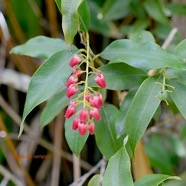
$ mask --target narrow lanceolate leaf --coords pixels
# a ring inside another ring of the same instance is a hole
[[[159,68],[170,67],[178,69],[186,69],[186,67],[184,63],[180,61],[176,55],[170,53],[163,49],[158,45],[154,43],[146,43],[140,44],[142,43],[135,43],[134,41],[123,39],[112,42],[100,55],[101,57],[108,60],[117,60],[121,62],[126,63],[137,68],[148,69],[155,69]]]
[[[115,120],[118,113],[119,112],[115,106],[111,105],[105,105],[100,111],[101,116],[101,120],[97,121],[95,121],[96,126],[96,130],[95,135],[97,144],[99,149],[104,156],[108,159],[113,155],[121,148],[122,144],[122,139],[117,139],[117,135],[115,129]]]
[[[186,48],[186,39],[184,40],[177,45],[174,52],[179,58],[181,60],[185,62],[186,62],[186,52],[185,54]]]
[[[78,131],[79,130],[73,130],[72,127],[72,123],[75,117],[75,115],[70,118],[71,119],[66,119],[65,124],[65,137],[67,141],[68,145],[73,153],[75,153],[76,156],[80,156],[79,155],[86,142],[89,135],[88,132],[87,132],[85,136],[81,136]]]
[[[85,0],[83,0],[78,9],[79,22],[80,26],[80,30],[83,32],[87,32],[89,27],[90,21],[90,12],[87,1]]]
[[[159,174],[150,174],[152,175],[148,175],[142,178],[138,181],[137,180],[134,184],[134,186],[158,186],[167,180],[171,179],[180,180],[182,180],[179,177],[167,175]]]
[[[82,1],[83,0],[62,0],[61,3],[61,8],[63,17],[62,20],[62,27],[64,34],[66,43],[69,45],[71,45],[76,34],[78,30],[79,26],[79,22],[78,11],[77,13],[78,8]]]
[[[44,127],[56,117],[61,111],[63,109],[67,106],[70,100],[70,99],[65,96],[66,92],[66,88],[63,88],[60,92],[52,96],[52,98],[48,100],[48,101],[41,115],[41,127]]]
[[[146,77],[146,76],[145,72],[140,69],[135,68],[128,65],[124,63],[120,63],[114,62],[116,63],[104,65],[98,69],[103,72],[106,82],[106,88],[112,90],[118,90],[131,89],[131,88],[139,86],[143,81]],[[93,76],[94,78],[95,74],[94,73],[91,77],[90,75],[90,86],[97,87],[99,86],[95,83]]]
[[[59,51],[66,50],[68,49],[68,47],[64,41],[60,39],[48,38],[50,37],[42,36],[38,36],[29,40],[25,43],[16,47],[13,48],[10,52],[10,53],[15,54],[24,55],[28,56],[33,57],[44,59],[46,59],[51,56],[55,53]]]
[[[182,100],[185,100],[186,86],[186,84],[182,82],[171,80],[173,81],[169,81],[169,84],[173,86],[174,87],[175,87],[170,94],[175,104],[185,119],[186,119],[186,105],[184,101]]]
[[[23,120],[21,126],[19,136],[22,132],[23,128],[23,123],[27,115],[38,105],[48,99],[62,88],[64,87],[68,77],[70,74],[72,70],[69,65],[70,59],[71,61],[72,53],[68,50],[64,50],[66,51],[58,52],[56,53],[45,61],[34,74],[29,85],[23,115]]]
[[[91,179],[88,184],[88,186],[100,186],[101,179],[101,175],[97,174],[98,175],[94,175]]]
[[[131,168],[130,159],[125,147],[125,143],[122,148],[114,155],[111,157],[108,163],[103,179],[103,186],[134,186],[133,181],[131,173]]]
[[[134,154],[135,149],[138,142],[143,135],[149,123],[158,107],[160,103],[160,99],[156,98],[157,94],[161,91],[161,85],[157,84],[156,83],[156,82],[161,80],[161,78],[155,77],[149,77],[142,83],[135,96],[133,100],[127,113],[125,122],[126,126],[125,133],[130,136],[129,137],[128,145],[130,154]]]

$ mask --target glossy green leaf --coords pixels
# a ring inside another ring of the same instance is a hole
[[[134,42],[141,43],[145,43],[150,42],[155,43],[155,41],[154,37],[151,32],[143,30],[138,32],[133,33],[130,35],[130,39],[134,41]]]
[[[185,99],[186,85],[185,83],[177,81],[175,81],[171,80],[173,81],[168,81],[168,83],[174,87],[176,88],[173,90],[174,91],[170,93],[170,95],[172,98],[175,104],[185,119],[186,119],[186,105],[184,101],[183,100]]]
[[[74,119],[77,116],[75,115],[70,118],[65,120],[65,137],[67,141],[68,145],[73,153],[75,153],[76,156],[80,156],[79,155],[86,142],[89,135],[88,131],[85,136],[81,136],[78,131],[79,130],[73,130],[72,127],[72,123]]]
[[[99,68],[104,74],[105,79],[107,84],[106,88],[112,90],[120,90],[129,89],[134,87],[139,86],[146,77],[146,76],[145,72],[141,70],[130,66],[124,63],[120,63],[117,61],[116,61],[111,64],[108,64],[103,66]],[[95,83],[95,82],[93,77],[95,77],[95,74],[94,73],[91,77],[90,75],[90,86],[97,87],[99,86]]]
[[[122,144],[122,139],[117,139],[117,135],[115,129],[115,120],[118,113],[119,112],[115,106],[111,105],[105,105],[100,111],[101,116],[101,120],[97,121],[95,121],[96,127],[95,135],[97,144],[99,149],[104,156],[108,159],[113,155],[121,148]]]
[[[91,179],[88,184],[88,186],[100,186],[100,183],[101,177],[98,173],[97,175],[94,175]]]
[[[156,44],[152,43],[143,43],[145,44],[136,43],[130,40],[122,39],[121,40],[117,40],[113,42],[107,47],[105,49],[100,55],[103,58],[109,60],[120,60],[120,61],[128,64],[137,68],[148,69],[155,69],[159,68],[170,67],[178,69],[186,69],[185,64],[178,59],[175,55],[168,52]]]
[[[136,93],[136,89],[133,90],[128,92],[126,97],[124,99],[122,103],[121,104],[120,111],[117,116],[115,123],[116,133],[117,131],[117,137],[119,137],[123,135],[125,131],[125,120],[127,112],[134,97]]]
[[[70,99],[65,96],[66,92],[66,88],[63,88],[60,92],[52,96],[51,99],[48,100],[46,105],[41,115],[41,127],[44,127],[52,121],[62,110],[63,109],[66,107],[71,99]]]
[[[23,128],[23,123],[27,115],[38,105],[48,99],[60,90],[65,84],[72,70],[72,69],[69,65],[69,63],[72,57],[72,53],[68,50],[60,52],[62,51],[56,53],[45,61],[38,69],[34,74],[32,77],[28,90],[23,114],[21,128],[20,126],[20,131],[19,136],[22,132]]]
[[[158,186],[167,180],[172,179],[180,180],[180,178],[175,176],[172,176],[160,174],[150,174],[152,175],[148,175],[142,178],[138,181],[137,180],[134,184],[134,186]]]
[[[10,53],[15,54],[24,55],[37,58],[46,59],[53,55],[55,53],[59,51],[66,50],[68,49],[68,47],[64,41],[60,39],[48,38],[50,37],[42,36],[38,36],[29,40],[25,43],[16,47],[13,48],[10,52]]]
[[[151,0],[146,0],[144,4],[145,9],[149,15],[157,21],[163,24],[169,24],[168,18],[167,18],[165,13],[165,9],[163,5],[161,0],[155,0],[157,1]]]
[[[77,33],[79,26],[79,22],[78,11],[77,13],[78,8],[82,1],[83,0],[62,0],[61,4],[62,10],[62,16],[63,14],[62,23],[62,27],[64,34],[65,40],[68,45],[72,45],[73,41],[74,38]]]
[[[120,19],[127,16],[128,15],[130,11],[130,7],[129,5],[131,1],[132,0],[124,0],[126,1],[120,0],[106,0],[102,10],[103,18],[104,19],[108,21]]]
[[[106,168],[105,173],[103,179],[103,186],[134,186],[133,181],[131,173],[131,167],[129,155],[128,155],[124,144],[118,152],[111,157]]]
[[[186,4],[180,3],[181,4],[173,3],[169,3],[171,4],[167,4],[166,7],[171,13],[173,15],[186,15]]]
[[[125,133],[130,136],[129,137],[129,142],[128,140],[129,150],[130,154],[134,154],[135,149],[138,142],[143,135],[146,129],[158,107],[160,103],[160,99],[156,98],[157,94],[161,91],[161,85],[156,84],[156,82],[158,82],[162,79],[158,77],[149,77],[142,83],[135,96],[133,100],[127,113],[125,122],[126,124],[126,129]]]
[[[61,0],[55,0],[57,6],[60,12],[62,13],[61,6]]]
[[[87,1],[85,0],[83,0],[78,9],[78,13],[79,19],[80,29],[81,31],[86,33],[88,30],[90,22],[90,12]]]
[[[184,40],[177,45],[174,52],[179,58],[181,60],[185,62],[186,62],[186,51],[185,53],[186,49],[186,39]]]

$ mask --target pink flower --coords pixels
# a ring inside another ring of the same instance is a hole
[[[75,68],[74,70],[73,68],[72,74],[77,76],[79,78],[81,76],[82,72],[79,68]]]
[[[89,113],[86,109],[83,108],[83,110],[82,108],[79,114],[79,117],[82,122],[86,121],[88,119]]]
[[[97,74],[94,78],[95,81],[101,88],[105,88],[106,87],[106,83],[103,73],[99,73],[101,72],[97,73]]]
[[[92,120],[89,124],[88,126],[87,124],[87,129],[89,130],[90,134],[94,134],[95,132],[95,125],[93,121]]]
[[[76,55],[74,55],[71,60],[69,64],[72,68],[73,67],[78,64],[79,64],[81,60],[80,56]]]
[[[78,89],[78,86],[75,84],[71,84],[68,88],[66,93],[66,97],[70,98],[72,96],[77,93]]]
[[[78,126],[78,130],[80,134],[80,135],[84,136],[85,135],[87,131],[87,127],[86,124],[82,123],[79,123]]]
[[[96,107],[92,107],[92,108],[89,112],[91,117],[93,117],[97,120],[100,120],[101,119],[100,114],[97,108]]]
[[[69,105],[64,116],[66,118],[70,118],[76,111],[76,110],[75,106]]]
[[[71,75],[68,79],[66,85],[67,89],[71,84],[73,84],[77,83],[78,79],[79,78],[75,75]]]
[[[97,93],[97,94],[89,98],[89,103],[92,104],[90,105],[99,109],[102,105],[103,104],[102,95],[99,93]]]
[[[72,129],[75,130],[78,128],[78,123],[79,125],[80,119],[79,118],[75,118],[73,121],[72,125]]]

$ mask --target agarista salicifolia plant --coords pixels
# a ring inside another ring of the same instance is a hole
[[[66,97],[70,98],[78,92],[78,86],[80,85],[84,85],[84,91],[79,93],[75,99],[71,100],[69,104],[65,114],[65,118],[69,119],[72,115],[76,114],[76,116],[72,124],[72,129],[75,130],[77,129],[82,136],[86,134],[87,130],[90,134],[94,134],[95,130],[94,118],[96,120],[100,120],[101,118],[99,110],[103,104],[103,100],[102,95],[99,91],[95,91],[93,88],[88,85],[88,79],[90,74],[94,74],[94,79],[97,84],[100,88],[106,88],[106,83],[103,72],[95,68],[95,65],[94,65],[96,57],[94,58],[91,57],[89,46],[89,41],[87,45],[86,51],[85,49],[79,50],[83,52],[81,53],[75,54],[70,61],[69,65],[72,67],[72,72],[68,79],[66,83],[67,90],[66,93]],[[82,74],[85,74],[85,78],[84,80],[80,80]],[[81,110],[77,112],[77,107],[81,106]],[[80,69],[84,64],[85,66],[85,70]],[[87,32],[87,40],[89,39],[88,34]]]

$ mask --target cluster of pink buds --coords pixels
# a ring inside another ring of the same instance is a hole
[[[75,99],[70,101],[70,102],[65,114],[65,118],[69,118],[75,114],[77,109],[78,104],[84,104],[83,108],[77,113],[77,115],[73,121],[72,125],[72,129],[75,130],[77,129],[82,136],[86,134],[87,130],[90,134],[94,134],[95,130],[95,125],[93,121],[93,119],[98,120],[102,119],[101,118],[99,111],[99,110],[103,104],[103,100],[102,95],[98,92],[94,91],[91,89],[87,88],[84,92],[79,94],[79,96]],[[72,74],[69,77],[66,84],[67,89],[66,96],[69,98],[74,95],[78,92],[78,81],[80,76],[83,72],[79,67],[75,67],[76,66],[81,62],[81,57],[77,55],[74,55],[69,64],[70,66],[75,68],[72,70]],[[102,72],[98,71],[97,73],[96,71],[96,76],[94,78],[95,82],[102,88],[106,88],[106,84],[104,76]],[[90,92],[92,91],[93,93]]]

